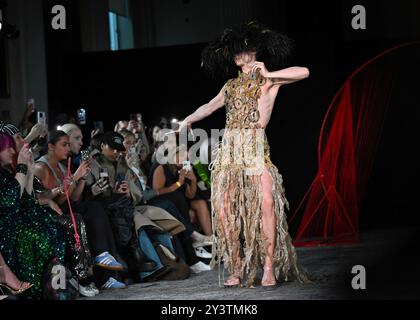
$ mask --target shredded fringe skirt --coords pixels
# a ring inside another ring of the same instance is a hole
[[[276,223],[276,236],[273,260],[274,272],[278,281],[288,281],[289,277],[295,277],[300,283],[309,281],[307,274],[298,266],[297,255],[288,231],[285,208],[289,209],[289,205],[285,196],[285,191],[282,184],[282,177],[270,159],[270,150],[264,129],[225,129],[222,141],[215,150],[215,157],[209,167],[212,173],[212,193],[211,197],[212,209],[212,219],[214,234],[213,255],[211,266],[219,265],[219,283],[220,281],[220,264],[223,260],[224,267],[228,269],[230,274],[241,279],[241,283],[247,287],[254,286],[258,270],[263,267],[266,255],[267,239],[263,231],[261,219],[262,213],[261,205],[264,197],[272,196]],[[271,194],[262,194],[261,178],[263,170],[267,170],[272,180],[272,187]]]

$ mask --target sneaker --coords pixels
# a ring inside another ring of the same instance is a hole
[[[200,240],[194,241],[192,244],[194,248],[202,247],[207,246],[212,246],[213,244],[213,238],[211,237],[206,237]]]
[[[88,287],[90,287],[95,293],[97,296],[99,293],[99,291],[95,284],[92,282],[91,282]]]
[[[206,259],[210,259],[212,258],[212,254],[207,251],[202,247],[197,247],[196,249],[195,247],[195,252],[197,257]]]
[[[96,291],[92,288],[89,286],[85,286],[79,285],[79,293],[82,295],[86,297],[93,297],[97,295]]]
[[[110,253],[106,252],[104,252],[96,257],[95,260],[95,265],[102,268],[109,270],[117,271],[121,271],[124,269],[122,264],[117,261]]]
[[[89,287],[80,285],[78,281],[74,278],[70,278],[69,281],[70,285],[72,285],[80,294],[81,295],[85,297],[93,297],[96,295],[94,291]]]
[[[196,274],[200,273],[204,271],[209,271],[213,269],[208,265],[203,263],[201,261],[191,266],[190,267],[191,271]]]
[[[112,277],[110,277],[106,283],[102,285],[101,289],[105,290],[116,289],[123,289],[127,287],[124,283],[118,281]]]

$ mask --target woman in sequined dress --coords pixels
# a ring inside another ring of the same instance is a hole
[[[263,267],[262,286],[267,288],[276,286],[278,281],[287,281],[290,275],[302,282],[309,281],[307,274],[298,266],[297,255],[288,231],[285,210],[288,205],[282,183],[282,177],[270,159],[270,152],[265,130],[269,122],[279,88],[284,85],[304,79],[310,75],[308,69],[303,67],[293,67],[282,69],[291,50],[291,40],[285,36],[252,21],[233,29],[227,29],[219,38],[204,49],[202,56],[202,67],[216,76],[223,75],[230,78],[216,97],[196,110],[180,124],[179,131],[208,116],[221,107],[226,105],[226,125],[222,141],[217,150],[216,157],[210,165],[212,172],[212,211],[214,238],[212,266],[223,261],[231,276],[224,283],[224,287],[236,287],[242,285],[249,287],[254,285],[259,268]]]
[[[64,259],[65,241],[61,229],[52,215],[38,204],[33,194],[33,175],[34,165],[33,158],[28,145],[24,146],[19,153],[17,161],[18,165],[16,170],[13,169],[13,158],[16,153],[14,139],[7,134],[0,133],[0,251],[6,263],[20,280],[32,283],[32,287],[23,293],[24,297],[36,299],[42,298],[43,289],[42,279],[48,264],[53,258]]]

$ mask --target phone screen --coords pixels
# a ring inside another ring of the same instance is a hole
[[[119,173],[118,175],[117,173],[116,180],[117,184],[117,188],[119,188],[122,183],[125,179],[125,176],[123,174]]]
[[[94,124],[94,129],[98,129],[101,133],[104,133],[104,126],[102,121],[95,121]]]
[[[85,125],[86,123],[86,110],[84,109],[81,109],[77,110],[77,118],[80,125]]]
[[[41,124],[46,125],[46,119],[45,112],[37,112],[37,123]]]

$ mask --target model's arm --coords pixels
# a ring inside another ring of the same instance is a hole
[[[205,118],[211,114],[216,110],[224,106],[224,100],[223,87],[222,89],[217,96],[212,99],[212,100],[198,108],[195,112],[186,117],[181,124],[179,130],[186,126],[191,126],[191,124],[199,121]]]
[[[273,84],[278,84],[280,85],[287,84],[299,81],[309,77],[309,70],[305,67],[291,67],[284,69],[280,70],[271,72],[269,72],[267,78],[270,78],[273,82]]]
[[[295,66],[296,67],[291,67],[275,71],[268,71],[265,66],[263,62],[256,61],[252,66],[252,73],[258,70],[263,77],[272,79],[273,84],[280,85],[287,84],[299,81],[309,77],[309,72],[308,68]]]

